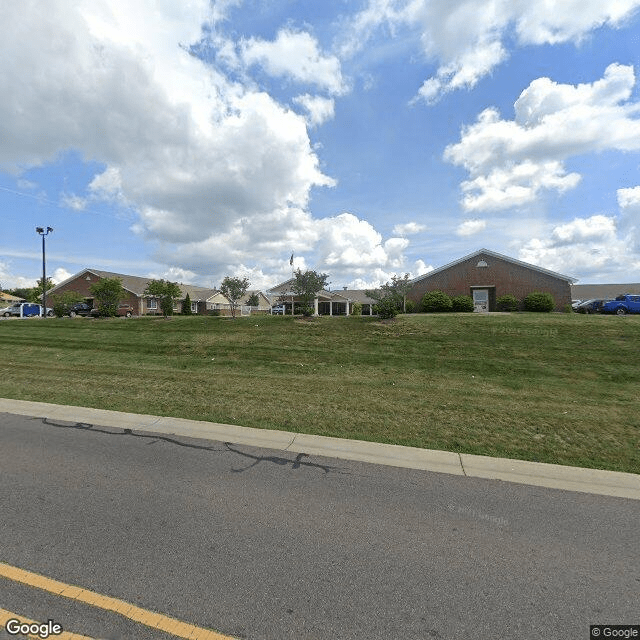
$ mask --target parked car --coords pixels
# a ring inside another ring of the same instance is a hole
[[[274,314],[280,314],[284,315],[285,313],[285,305],[279,305],[271,307],[271,313]]]
[[[117,308],[116,313],[117,316],[123,316],[129,318],[134,314],[134,308],[130,304],[126,303],[120,303]],[[96,316],[99,314],[99,310],[96,306],[95,308],[91,309],[90,316]]]
[[[0,310],[0,315],[7,317],[30,317],[41,316],[43,307],[36,303],[21,302],[10,306]],[[50,318],[54,314],[53,309],[47,307],[46,313]]]
[[[86,316],[90,315],[93,309],[92,305],[85,302],[79,302],[74,304],[68,309],[67,313],[70,317],[81,316]]]
[[[575,312],[587,314],[600,313],[603,304],[610,301],[607,299],[589,299],[582,302],[575,307],[574,310]]]
[[[629,313],[640,313],[640,295],[623,294],[615,298],[615,300],[609,301],[602,305],[601,310],[602,313],[614,313],[618,315],[625,315]]]

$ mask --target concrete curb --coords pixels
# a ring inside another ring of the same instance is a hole
[[[496,480],[609,496],[640,500],[640,475],[633,474],[465,454],[362,441],[343,439],[273,430],[268,430],[177,418],[119,412],[106,410],[0,398],[0,412],[141,431],[205,439],[279,450],[457,475]]]

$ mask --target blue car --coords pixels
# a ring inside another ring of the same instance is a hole
[[[618,315],[625,315],[629,313],[640,313],[640,295],[623,294],[619,296],[614,300],[608,302],[602,305],[601,310],[602,313],[614,313]]]

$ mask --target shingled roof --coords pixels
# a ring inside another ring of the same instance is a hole
[[[139,297],[144,297],[144,292],[149,284],[154,278],[136,276],[100,270],[91,268],[87,268],[52,288],[48,293],[55,293],[56,289],[64,285],[68,282],[86,273],[90,273],[102,278],[117,278],[121,280],[124,289],[134,294]],[[201,300],[206,300],[218,292],[216,289],[201,287],[194,285],[178,283],[183,298],[188,294],[193,302]]]

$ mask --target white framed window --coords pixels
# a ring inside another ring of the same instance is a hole
[[[191,309],[192,313],[197,313],[198,311],[198,303],[196,302],[191,302]]]
[[[147,308],[151,310],[155,310],[158,308],[157,301],[156,299],[150,298],[152,299],[147,299]]]

